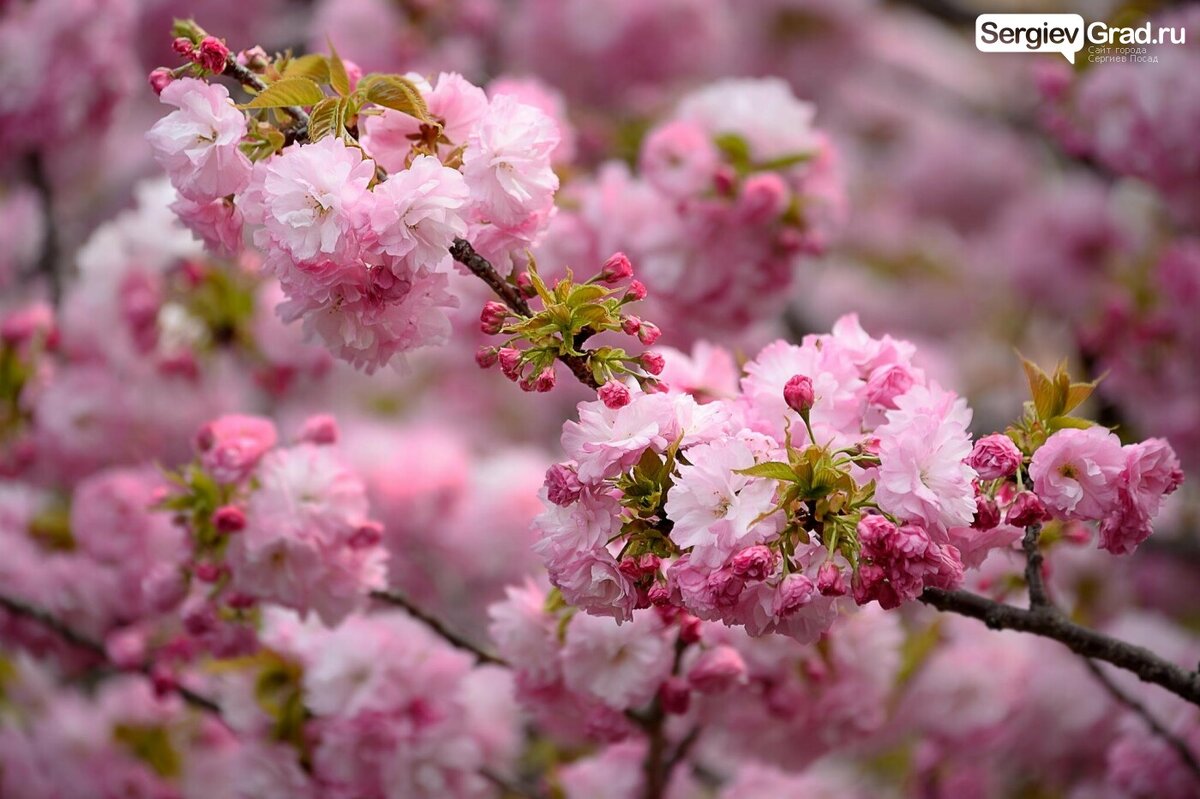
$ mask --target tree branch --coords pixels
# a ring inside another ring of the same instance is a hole
[[[54,633],[66,642],[86,651],[108,663],[112,663],[103,644],[76,630],[52,615],[23,601],[0,594],[0,607],[15,615],[29,619],[38,623]],[[171,689],[186,702],[197,708],[220,716],[220,707],[216,702],[176,682]],[[151,675],[152,668],[150,662],[144,662],[133,670],[147,676]],[[127,670],[116,667],[119,673]]]
[[[453,258],[486,283],[505,303],[511,309],[525,318],[534,315],[527,301],[517,288],[502,278],[493,265],[485,258],[477,253],[469,242],[460,238],[455,240],[450,249]],[[588,365],[587,358],[574,355],[561,355],[557,358],[565,364],[580,382],[593,389],[600,388]]]
[[[1118,703],[1122,704],[1141,717],[1151,731],[1175,749],[1189,770],[1200,780],[1200,763],[1185,742],[1165,728],[1145,705],[1123,691],[1100,667],[1095,661],[1086,658],[1084,663],[1096,679]]]
[[[426,626],[452,646],[472,654],[479,663],[508,667],[508,663],[503,659],[487,651],[450,629],[444,622],[420,608],[403,595],[392,591],[372,591],[371,596],[375,599],[399,607]]]
[[[920,597],[921,601],[943,612],[951,612],[979,620],[992,629],[1006,629],[1030,633],[1058,641],[1083,657],[1103,661],[1134,674],[1145,682],[1156,684],[1196,705],[1200,705],[1200,673],[1189,671],[1139,646],[1122,641],[1076,624],[1050,608],[1040,607],[1025,609],[1001,603],[967,591],[927,588]]]
[[[59,267],[60,252],[54,205],[53,193],[43,156],[39,151],[35,150],[28,155],[26,160],[31,182],[38,195],[44,228],[42,245],[36,265],[36,272],[45,276],[53,305],[58,306],[62,292],[62,278]]]
[[[1044,580],[1043,569],[1044,559],[1038,545],[1041,529],[1041,524],[1034,524],[1026,528],[1023,536],[1022,545],[1027,560],[1025,574],[1031,609],[1041,608],[1054,609],[1048,595]]]

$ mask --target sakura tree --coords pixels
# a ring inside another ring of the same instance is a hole
[[[1193,185],[1196,45],[1161,50],[1163,63],[1101,64],[1069,75],[1043,59],[976,54],[954,4],[733,3],[726,0],[386,3],[354,0],[181,8],[168,37],[155,3],[41,0],[0,9],[0,74],[13,101],[0,108],[3,255],[0,263],[0,793],[3,797],[717,799],[784,797],[1200,797],[1200,642],[1195,633],[1197,507],[1183,474],[1200,460],[1193,307],[1200,285]],[[87,90],[71,60],[82,48],[105,79]],[[1187,9],[1153,19],[1187,27],[1197,18]],[[907,98],[891,81],[903,72],[920,89]],[[139,25],[163,40],[134,51]],[[1029,88],[1022,98],[999,92],[1003,79]],[[87,49],[109,27],[108,50]]]

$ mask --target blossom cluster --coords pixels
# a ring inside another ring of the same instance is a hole
[[[652,314],[682,342],[715,330],[737,332],[777,312],[790,294],[800,258],[823,251],[845,214],[841,178],[834,145],[814,124],[815,107],[796,98],[783,80],[763,79],[722,80],[682,98],[672,114],[649,130],[639,147],[636,175],[620,162],[605,163],[592,180],[568,184],[563,193],[578,210],[564,211],[552,223],[541,252],[557,261],[604,258],[603,248],[626,250],[639,266],[639,276],[651,291]]]
[[[1154,439],[1122,447],[1116,435],[1068,414],[1091,393],[1092,384],[1073,384],[1061,369],[1051,377],[1027,363],[1034,400],[1011,431],[972,441],[967,403],[925,376],[908,341],[867,336],[854,317],[845,317],[826,335],[806,337],[800,345],[776,342],[747,364],[736,396],[703,402],[683,390],[636,394],[621,408],[582,402],[578,420],[565,424],[561,442],[569,459],[547,471],[538,550],[565,601],[590,613],[629,621],[638,607],[675,607],[702,619],[745,627],[752,636],[779,631],[806,642],[816,640],[834,621],[838,596],[893,608],[930,588],[956,588],[968,569],[1049,519],[1098,521],[1103,548],[1128,553],[1150,533],[1150,521],[1183,476],[1167,442]]]
[[[238,251],[247,226],[288,298],[278,309],[285,321],[302,320],[307,332],[320,338],[337,356],[370,372],[415,348],[445,342],[450,330],[446,310],[458,305],[449,288],[450,244],[468,236],[484,254],[498,261],[529,246],[549,222],[558,181],[549,160],[561,137],[553,118],[505,93],[491,98],[459,75],[443,72],[432,84],[418,76],[366,75],[335,57],[323,68],[341,77],[328,78],[341,97],[326,97],[314,79],[281,75],[249,103],[250,117],[234,104],[224,86],[189,77],[169,81],[159,92],[163,102],[176,108],[156,124],[146,137],[182,198],[173,209],[212,249]],[[266,124],[253,109],[291,107],[293,103],[312,107],[304,139],[284,147],[286,133]],[[360,141],[347,133],[347,113],[359,115]]]

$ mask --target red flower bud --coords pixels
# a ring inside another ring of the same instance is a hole
[[[223,42],[213,36],[207,36],[201,42],[197,51],[193,56],[197,62],[205,69],[215,74],[224,72],[229,54],[229,49]]]
[[[668,714],[680,715],[686,713],[690,705],[690,689],[687,683],[682,677],[672,676],[661,684],[658,694],[661,706],[664,712]]]
[[[509,314],[508,308],[503,304],[497,301],[488,301],[483,306],[480,317],[480,329],[484,334],[493,335],[500,333]]]
[[[985,532],[994,528],[1000,523],[1000,509],[993,498],[981,494],[976,496],[976,513],[971,527]]]
[[[1033,492],[1025,491],[1015,497],[1007,512],[1007,523],[1022,528],[1048,520],[1050,516],[1041,499]]]
[[[194,50],[194,46],[191,40],[185,37],[176,37],[172,43],[172,49],[179,55],[186,58],[192,58]]]
[[[234,505],[225,505],[218,508],[213,514],[213,523],[219,532],[225,534],[237,533],[246,527],[246,518],[242,509]]]
[[[647,291],[645,286],[640,280],[632,280],[624,296],[624,301],[642,301],[647,295]]]
[[[661,336],[661,331],[657,326],[650,322],[642,322],[637,334],[639,341],[646,346],[652,346]]]
[[[784,397],[787,404],[791,409],[803,415],[810,411],[815,401],[814,387],[810,378],[803,375],[796,375],[788,380],[784,388]]]
[[[608,258],[602,267],[599,276],[602,281],[611,284],[617,283],[632,277],[633,271],[631,262],[623,252],[617,252]]]
[[[625,334],[636,337],[642,324],[640,319],[634,316],[627,316],[622,319],[622,330]]]
[[[520,361],[521,357],[521,352],[515,348],[507,347],[499,350],[498,355],[498,360],[503,374],[511,380],[516,381],[520,377],[521,365]]]
[[[598,395],[603,404],[609,408],[614,410],[628,405],[631,400],[631,396],[629,390],[623,383],[613,380],[605,383],[598,391]]]
[[[645,371],[653,375],[660,375],[665,367],[665,359],[660,354],[652,352],[645,352],[640,358],[640,362]]]
[[[540,393],[548,392],[554,388],[556,381],[556,374],[553,366],[547,366],[536,376],[534,384],[535,390]]]
[[[480,368],[486,369],[496,364],[499,358],[498,353],[498,349],[484,346],[478,349],[475,355],[475,361]]]
[[[148,78],[149,83],[156,95],[160,94],[173,80],[172,71],[164,67],[159,67],[150,72]]]
[[[817,584],[819,593],[825,596],[842,596],[846,594],[847,588],[841,571],[833,561],[827,561],[819,568]]]

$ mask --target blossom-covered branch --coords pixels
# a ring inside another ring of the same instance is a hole
[[[405,596],[394,590],[378,590],[371,593],[372,598],[401,608],[414,618],[422,623],[452,646],[472,654],[478,663],[508,666],[507,662],[470,641],[452,630],[439,618],[418,607]]]

